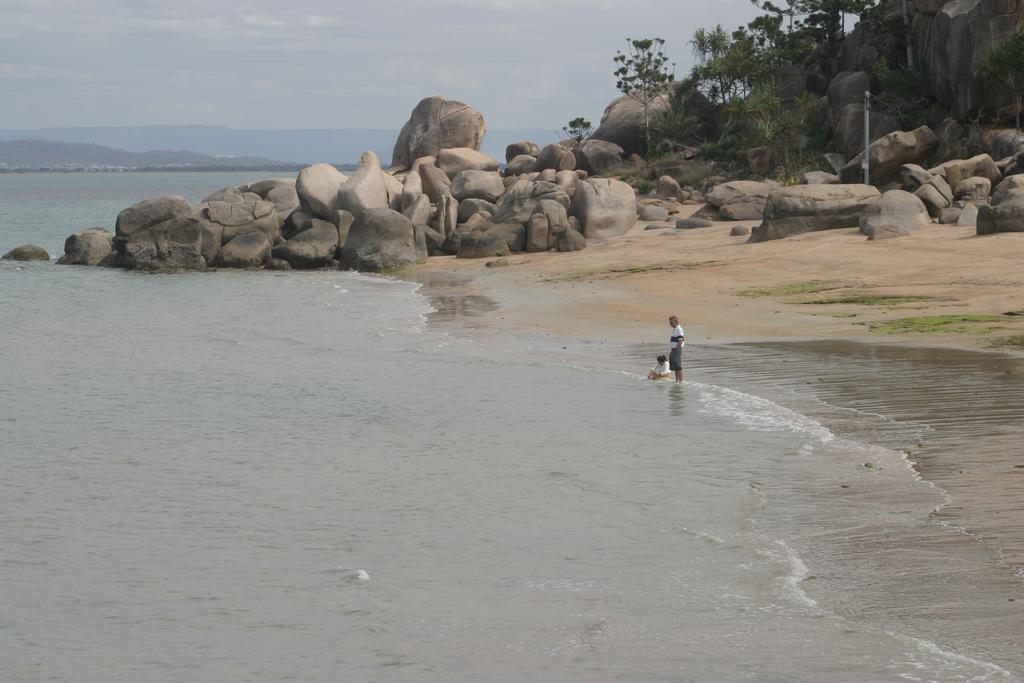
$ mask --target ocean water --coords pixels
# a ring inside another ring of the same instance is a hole
[[[817,410],[786,407],[784,382],[757,387],[756,353],[779,362],[779,350],[695,348],[685,386],[653,384],[624,369],[649,357],[649,348],[580,353],[556,343],[463,326],[457,306],[410,282],[345,272],[146,275],[114,270],[0,262],[0,678],[13,681],[1021,681],[1020,577],[972,535],[935,517],[950,501],[950,491],[923,478],[899,444],[927,438],[928,426],[821,399]],[[215,174],[0,177],[0,251],[30,240],[55,252],[72,229],[112,223],[117,210],[143,196],[174,190],[193,201],[219,187],[253,178]]]

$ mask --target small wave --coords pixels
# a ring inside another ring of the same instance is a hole
[[[700,397],[705,406],[705,412],[728,416],[749,429],[760,431],[786,431],[811,435],[823,443],[829,443],[835,440],[835,435],[821,423],[811,418],[784,407],[770,400],[724,387],[699,383],[690,383],[700,389]]]
[[[770,539],[773,547],[762,552],[770,558],[788,565],[789,571],[782,579],[783,590],[786,595],[797,602],[809,607],[817,607],[817,601],[812,598],[803,590],[802,585],[810,576],[809,569],[795,550],[783,539]]]
[[[371,579],[369,573],[363,569],[357,568],[339,567],[335,567],[331,572],[339,574],[341,579],[345,580],[363,582],[367,582]]]
[[[1014,674],[994,663],[982,660],[945,649],[932,641],[891,631],[886,631],[887,634],[898,640],[909,644],[922,652],[942,659],[948,668],[954,669],[957,680],[983,681],[1000,680],[1015,680]],[[978,675],[973,675],[969,672],[957,670],[965,665],[982,669],[985,673]],[[953,670],[945,673],[954,673]]]

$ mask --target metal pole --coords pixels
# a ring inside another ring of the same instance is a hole
[[[870,122],[871,100],[871,95],[870,91],[865,91],[864,96],[864,150],[862,164],[864,180],[864,184],[870,185],[870,163],[869,159],[870,139]]]
[[[910,23],[908,13],[908,5],[907,0],[901,0],[903,22],[906,30],[907,49],[907,58],[908,68],[913,72],[914,66],[912,40]]]

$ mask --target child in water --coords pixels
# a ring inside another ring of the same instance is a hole
[[[667,359],[663,354],[656,359],[658,364],[649,371],[647,377],[651,380],[668,380],[672,378],[672,373]]]

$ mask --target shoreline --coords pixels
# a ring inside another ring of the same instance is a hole
[[[519,254],[501,259],[508,265],[488,269],[483,261],[439,256],[406,272],[405,277],[428,285],[439,277],[469,282],[467,291],[494,299],[504,311],[499,325],[506,330],[539,331],[622,340],[661,339],[668,314],[679,315],[691,342],[723,342],[840,339],[876,344],[968,349],[1024,356],[1021,343],[995,348],[986,345],[1000,338],[1024,335],[1024,276],[1019,275],[1019,263],[1024,262],[1024,244],[1013,233],[976,237],[972,228],[939,225],[895,240],[869,242],[853,228],[815,232],[756,245],[728,234],[731,226],[753,226],[757,221],[717,222],[709,229],[645,231],[649,223],[641,222],[623,236],[592,242],[581,252]],[[999,320],[977,326],[985,333],[877,333],[870,326],[898,319],[941,315],[999,316]],[[755,288],[777,288],[826,281],[832,287],[815,292],[751,297],[737,294]],[[906,296],[907,301],[890,304],[883,297],[872,303],[798,303],[813,299]]]
[[[963,528],[973,540],[999,555],[1019,577],[1024,575],[1024,512],[1013,502],[1024,490],[1024,460],[1014,459],[1014,446],[1024,433],[1008,413],[1024,399],[1024,354],[1016,349],[987,349],[981,342],[992,335],[875,334],[842,318],[805,314],[802,304],[781,302],[778,297],[742,298],[732,292],[765,276],[764,264],[741,275],[736,267],[751,263],[749,252],[776,246],[773,253],[792,248],[793,271],[779,272],[769,286],[801,278],[820,279],[827,275],[827,265],[799,263],[801,251],[814,258],[827,249],[834,259],[849,258],[849,252],[895,243],[865,243],[855,230],[828,231],[766,244],[740,245],[728,238],[729,222],[712,228],[664,237],[644,232],[642,223],[623,237],[592,245],[582,252],[529,254],[507,257],[508,266],[488,268],[482,260],[436,259],[405,274],[438,311],[427,324],[440,324],[489,345],[511,336],[528,342],[538,350],[642,376],[668,342],[666,290],[688,286],[705,298],[688,310],[701,313],[690,318],[680,313],[689,333],[684,359],[685,380],[712,380],[814,417],[844,438],[880,440],[877,444],[904,453],[914,472],[952,497],[950,503],[932,513],[934,523]],[[869,282],[869,271],[853,269],[850,277],[885,291],[945,292],[956,301],[938,300],[878,309],[841,305],[878,320],[948,311],[950,307],[976,312],[1024,309],[1024,288],[987,262],[966,267],[959,284],[921,283],[918,270],[948,254],[946,225],[917,240],[933,251],[919,268],[885,284]],[[710,253],[732,250],[749,253],[729,263],[649,271],[651,246],[695,244],[683,257],[695,264],[711,260]],[[1024,246],[1005,240],[955,238],[981,251],[1024,255]],[[1012,316],[995,334],[1024,333],[1024,326]],[[735,351],[727,365],[720,364],[721,349]],[[636,271],[610,274],[631,264],[641,263]],[[912,435],[907,424],[928,433],[927,438]],[[729,305],[729,316],[712,309]],[[565,274],[586,273],[582,278],[565,278]],[[982,272],[988,281],[970,280]],[[910,242],[900,252],[920,247]]]

